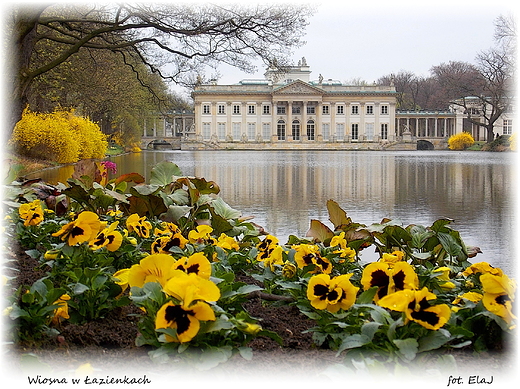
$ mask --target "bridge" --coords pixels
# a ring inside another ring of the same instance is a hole
[[[143,136],[141,139],[141,143],[140,147],[144,150],[146,149],[161,150],[181,150],[181,136]]]

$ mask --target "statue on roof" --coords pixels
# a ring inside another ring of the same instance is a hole
[[[302,57],[301,64],[301,66],[307,66],[307,62],[305,57]]]

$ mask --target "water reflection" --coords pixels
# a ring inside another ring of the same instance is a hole
[[[255,221],[283,240],[291,234],[304,236],[308,228],[310,219],[318,219],[329,225],[326,201],[330,198],[336,200],[354,221],[367,224],[378,222],[385,217],[401,220],[404,225],[414,223],[429,225],[438,218],[447,217],[455,220],[454,228],[458,229],[467,244],[480,246],[484,254],[476,258],[512,270],[513,250],[514,207],[512,196],[512,177],[513,155],[504,153],[444,152],[312,151],[161,151],[155,151],[112,158],[118,165],[118,173],[139,172],[147,176],[154,165],[164,160],[175,162],[186,175],[200,176],[218,183],[224,200],[247,215],[255,215]]]

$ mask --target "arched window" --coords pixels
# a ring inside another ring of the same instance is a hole
[[[293,120],[292,125],[292,134],[293,140],[300,140],[300,122],[297,120]]]
[[[286,125],[284,120],[279,120],[277,123],[277,134],[278,140],[285,140],[286,138]]]
[[[313,120],[309,120],[307,123],[307,139],[310,140],[315,140],[315,124]]]

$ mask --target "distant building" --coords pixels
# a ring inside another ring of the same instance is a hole
[[[265,79],[243,80],[233,85],[198,85],[192,94],[195,106],[195,141],[219,143],[248,142],[279,144],[288,143],[324,143],[393,142],[396,138],[396,91],[393,85],[375,85],[347,86],[336,80],[324,79],[321,75],[315,80],[310,79],[310,68],[303,57],[297,66],[291,67],[282,73],[270,68],[265,72]]]
[[[394,85],[346,85],[337,80],[325,79],[321,75],[316,79],[311,79],[311,70],[304,57],[297,65],[283,70],[267,69],[263,79],[246,79],[232,85],[220,85],[215,82],[197,85],[192,93],[195,109],[182,115],[171,115],[172,126],[165,119],[162,131],[143,130],[146,137],[163,135],[182,136],[184,149],[213,148],[311,148],[347,149],[356,148],[381,149],[413,149],[420,144],[433,148],[446,148],[449,136],[464,131],[471,132],[476,140],[485,140],[485,131],[482,127],[468,125],[467,112],[454,105],[444,111],[435,110],[401,111],[396,109],[397,94]],[[499,135],[513,133],[512,114],[504,114],[496,124]]]
[[[465,98],[465,108],[461,105],[453,104],[451,108],[456,112],[457,116],[461,118],[462,122],[461,126],[461,130],[470,133],[476,141],[482,141],[486,140],[487,132],[486,128],[472,122],[475,121],[485,123],[485,119],[484,116],[491,117],[491,106],[483,104],[483,99],[469,96]],[[494,130],[495,136],[506,135],[512,135],[513,131],[513,119],[515,115],[514,104],[510,104],[494,124]],[[469,118],[473,119],[470,121]]]

